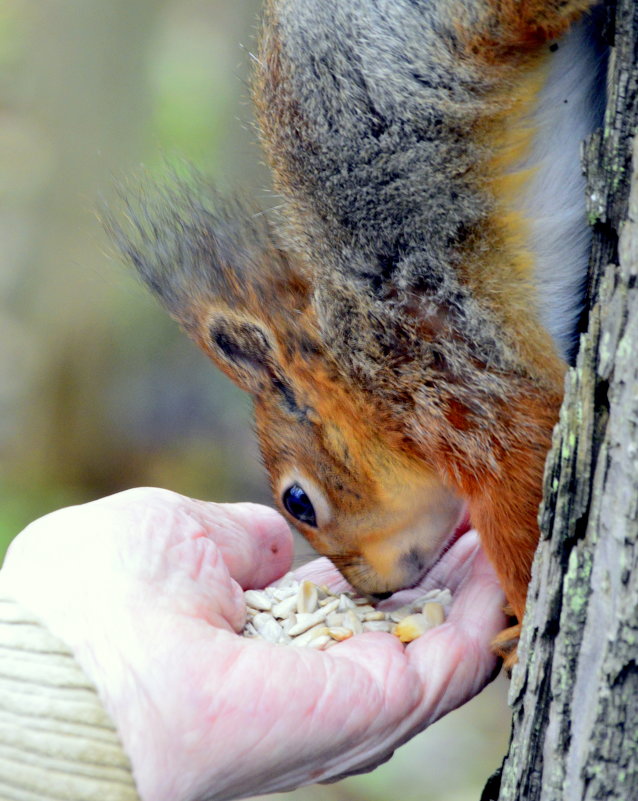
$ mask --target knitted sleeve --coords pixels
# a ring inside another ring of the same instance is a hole
[[[114,726],[104,709],[93,685],[89,682],[67,647],[47,630],[34,616],[8,597],[0,596],[0,801],[139,801],[129,762]]]

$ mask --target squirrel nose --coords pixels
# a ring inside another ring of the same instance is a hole
[[[368,593],[369,597],[375,601],[381,601],[390,598],[393,594],[392,590],[388,592],[374,593]]]

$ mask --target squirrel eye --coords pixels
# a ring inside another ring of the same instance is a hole
[[[297,520],[313,527],[317,527],[315,511],[309,498],[300,485],[294,484],[283,492],[282,501],[285,509]]]

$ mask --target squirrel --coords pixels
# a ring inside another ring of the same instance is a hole
[[[275,221],[248,202],[223,199],[199,180],[177,182],[131,209],[132,230],[115,232],[121,249],[166,308],[227,376],[253,396],[257,435],[276,501],[288,520],[363,593],[380,598],[418,582],[471,522],[496,570],[515,622],[495,640],[494,650],[513,665],[536,544],[544,465],[562,400],[565,372],[575,353],[586,288],[588,239],[579,143],[600,124],[602,56],[585,0],[267,0],[253,85],[259,132],[284,209]]]

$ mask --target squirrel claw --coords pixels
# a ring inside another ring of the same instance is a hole
[[[517,624],[500,632],[492,642],[492,651],[503,660],[504,668],[510,676],[514,665],[518,662],[517,654],[517,650],[521,629],[521,623]]]

